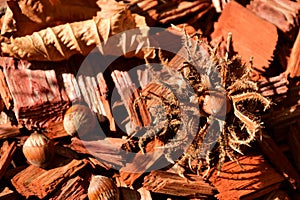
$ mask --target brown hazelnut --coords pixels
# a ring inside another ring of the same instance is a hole
[[[218,91],[209,91],[201,98],[201,102],[200,103],[204,112],[210,115],[212,115],[218,117],[225,117],[225,115],[229,113],[231,109],[231,104],[229,99],[226,94],[224,94]]]
[[[25,157],[28,161],[31,164],[38,167],[42,167],[42,168],[47,166],[53,158],[54,154],[54,146],[51,140],[48,139],[45,135],[35,132],[30,135],[25,142],[23,146],[23,153]]]
[[[73,105],[65,112],[63,123],[65,131],[70,135],[73,136],[77,133],[81,136],[82,136],[93,130],[96,124],[96,117],[93,113],[87,106],[76,104],[77,105]]]
[[[120,198],[120,193],[118,188],[114,182],[110,178],[103,176],[99,175],[95,175],[93,176],[92,176],[88,190],[88,196],[89,200],[119,200]]]

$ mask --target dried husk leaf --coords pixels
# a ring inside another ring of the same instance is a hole
[[[108,40],[109,37],[126,30],[132,29],[138,27],[147,27],[144,18],[138,15],[134,15],[122,5],[117,12],[119,13],[111,13],[111,18],[102,18],[102,13],[90,20],[78,22],[69,23],[42,30],[38,32],[34,32],[32,35],[14,38],[10,38],[8,42],[1,42],[1,52],[6,55],[22,59],[44,61],[58,61],[65,60],[71,57],[72,55],[77,54],[87,55],[96,45],[100,45]],[[145,37],[148,33],[143,33]]]
[[[8,6],[3,24],[1,30],[1,34],[7,34],[15,36],[23,36],[34,32],[50,26],[54,26],[62,23],[78,21],[89,19],[96,15],[96,14],[100,9],[97,5],[95,0],[79,1],[81,0],[57,0],[53,1],[45,0],[35,0],[31,1],[27,0],[9,0],[7,2]]]

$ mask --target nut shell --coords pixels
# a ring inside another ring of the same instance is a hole
[[[45,135],[41,134],[35,132],[30,135],[25,142],[22,149],[23,153],[25,157],[28,161],[31,164],[38,167],[42,167],[42,168],[47,166],[53,158],[54,154],[54,146],[51,140],[48,139]]]
[[[104,176],[98,175],[94,175],[96,176],[92,176],[90,184],[88,190],[88,196],[89,200],[119,200],[120,198],[120,193],[118,188],[114,182],[109,178]]]
[[[83,105],[75,104],[77,105],[72,105],[66,112],[64,116],[64,120],[63,123],[65,131],[70,135],[73,136],[77,133],[81,136],[82,136],[93,130],[96,124],[96,117],[91,111],[89,108]]]

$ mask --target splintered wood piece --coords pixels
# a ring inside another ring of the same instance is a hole
[[[273,24],[279,28],[285,35],[292,39],[296,32],[298,27],[299,14],[300,8],[300,4],[297,2],[290,1],[286,0],[252,0],[249,5],[246,6],[257,15]]]
[[[288,137],[288,141],[289,147],[291,151],[295,164],[296,168],[297,166],[298,171],[300,171],[300,158],[299,154],[300,150],[300,136],[299,131],[300,127],[300,123],[298,120],[298,123],[294,125],[291,125],[289,130]]]
[[[2,139],[14,137],[20,134],[20,130],[18,130],[22,127],[21,126],[15,127],[17,126],[11,126],[11,124],[10,123],[6,124],[1,124],[0,127],[0,139]]]
[[[128,186],[133,184],[139,177],[153,166],[155,167],[156,162],[160,168],[164,167],[166,166],[160,166],[159,160],[161,159],[164,153],[164,149],[162,148],[158,148],[163,146],[162,142],[158,140],[155,140],[148,143],[145,149],[146,153],[147,154],[144,154],[140,151],[136,154],[135,155],[131,162],[129,162],[123,167],[118,171],[120,171],[120,175],[123,180]]]
[[[47,102],[56,102],[61,101],[59,90],[55,76],[55,70],[48,71],[51,73],[47,73],[48,77],[46,77],[46,72],[42,70],[30,70],[26,69],[22,70],[18,70],[6,69],[5,72],[6,79],[13,96],[15,105],[17,108],[18,106],[21,112],[26,107],[32,107],[36,105],[41,105]],[[46,80],[52,78],[53,85],[50,85]],[[27,86],[28,88],[23,87]]]
[[[9,109],[12,105],[13,99],[9,90],[4,74],[2,70],[0,70],[0,95],[7,109]]]
[[[240,165],[238,165],[236,161],[230,161],[223,164],[220,175],[218,177],[218,170],[213,168],[212,175],[209,180],[217,189],[219,193],[217,196],[218,199],[254,199],[266,194],[275,189],[279,188],[280,183],[284,181],[283,177],[277,172],[264,160],[262,156],[243,156],[238,159]]]
[[[78,153],[87,154],[88,154],[96,158],[99,162],[104,163],[106,169],[108,167],[106,166],[113,167],[119,167],[124,165],[126,152],[121,149],[121,145],[126,142],[126,140],[115,138],[114,137],[115,141],[107,139],[103,140],[91,141],[86,141],[80,140],[77,138],[72,138],[72,143],[70,144],[70,148]],[[116,142],[115,143],[116,140],[120,140]]]
[[[178,53],[167,63],[168,67],[172,67],[171,68],[178,71],[182,66],[185,61],[186,63],[186,59],[184,58],[188,58],[187,52],[185,48],[183,47],[180,49],[179,49]],[[185,56],[182,56],[183,55]]]
[[[293,45],[293,47],[290,54],[290,58],[289,58],[287,67],[285,73],[291,77],[292,78],[299,77],[300,75],[300,30],[299,30],[295,41]]]
[[[5,200],[16,200],[21,199],[20,195],[10,189],[11,188],[6,187],[1,191],[0,192],[0,199]]]
[[[299,190],[300,184],[300,176],[296,169],[293,166],[270,136],[269,136],[265,133],[264,132],[262,140],[258,140],[259,142],[260,147],[263,153],[270,161],[277,170],[281,172],[281,173],[289,182],[294,189],[298,188]]]
[[[5,105],[1,97],[1,94],[0,97],[0,113],[4,110],[5,106]],[[3,122],[3,119],[1,123],[4,123],[6,122]],[[1,117],[2,117],[2,116],[1,115]]]
[[[50,122],[48,126],[47,127],[47,132],[46,130],[43,134],[47,136],[50,139],[54,139],[70,136],[65,130],[63,125],[63,121],[60,121],[56,122]]]
[[[74,75],[70,73],[63,73],[62,75],[64,87],[67,95],[70,100],[72,103],[77,102],[81,102],[81,95],[78,84],[77,83],[76,79]]]
[[[141,199],[139,200],[152,200],[152,197],[150,191],[143,187],[142,187],[137,190],[139,193],[141,197]]]
[[[92,111],[96,113],[99,112],[101,113],[100,102],[98,102],[101,100],[96,97],[95,89],[91,82],[93,81],[91,80],[92,78],[95,82],[95,77],[86,76],[80,75],[78,79],[78,83],[81,91],[82,91],[83,97],[85,101],[88,105]]]
[[[160,96],[167,99],[171,96],[174,95],[171,90],[166,87],[165,87],[154,82],[150,82],[141,92],[143,96],[147,96],[151,97],[150,92],[160,97]],[[161,103],[161,102],[156,99],[158,98],[149,98],[147,101],[147,107],[150,108],[150,107]]]
[[[285,108],[281,110],[279,110],[273,111],[262,117],[264,118],[267,125],[275,129],[276,128],[278,128],[291,125],[297,122],[300,116],[300,107],[297,105],[291,105],[293,106],[288,106]]]
[[[141,200],[141,197],[138,191],[129,189],[130,188],[121,187],[119,188],[120,192],[120,196],[122,197],[122,200]],[[149,200],[151,200],[150,198]]]
[[[87,191],[89,184],[89,176],[80,174],[75,177],[70,179],[66,182],[64,182],[62,186],[58,188],[58,190],[48,199],[51,200],[58,200],[62,199],[66,200],[81,199],[86,199],[87,197]]]
[[[0,66],[4,68],[11,68],[15,69],[15,62],[16,62],[14,58],[12,57],[5,57],[1,56],[0,59]]]
[[[142,127],[142,124],[134,107],[133,104],[135,98],[139,98],[134,96],[135,92],[137,89],[134,83],[133,84],[128,73],[116,70],[114,71],[113,71],[111,75],[116,87],[118,92],[130,118],[133,123],[132,125],[135,127]]]
[[[23,166],[19,166],[15,168],[12,168],[8,169],[3,177],[5,180],[10,180],[17,174],[26,168],[27,168],[28,165],[21,165]]]
[[[211,4],[209,1],[195,1],[191,2],[187,1],[181,1],[177,7],[171,10],[167,10],[167,9],[162,13],[159,14],[158,17],[159,22],[164,23],[162,24],[170,23],[179,19],[187,16],[192,16],[190,15],[196,14],[197,18],[192,20],[195,21],[200,18],[209,10],[210,10]],[[199,15],[200,12],[203,15]]]
[[[268,78],[259,82],[259,90],[262,95],[266,97],[270,97],[273,99],[273,103],[275,101],[282,101],[284,96],[285,98],[287,95],[288,89],[288,85],[289,83],[287,77],[284,73],[274,77]]]
[[[264,199],[265,200],[288,200],[292,199],[290,197],[285,191],[281,190],[276,190],[267,195],[266,196]]]
[[[139,14],[144,16],[148,16],[148,20],[151,25],[157,23],[168,24],[177,22],[187,18],[191,21],[188,23],[193,23],[202,17],[212,6],[210,2],[206,0],[201,0],[190,2],[192,1],[169,1],[163,2],[156,0],[146,0],[140,1],[130,0],[129,3],[132,7],[132,11]]]
[[[31,196],[36,196],[39,198],[44,198],[58,188],[71,177],[78,173],[82,169],[86,166],[85,162],[81,160],[73,160],[65,165],[47,170],[40,168],[31,165],[13,177],[11,181],[13,185],[19,193],[27,198]]]
[[[12,160],[12,158],[17,148],[16,142],[15,141],[13,142],[9,145],[7,141],[6,140],[3,144],[2,148],[1,146],[0,163],[0,180],[1,180],[6,171],[10,164]]]
[[[41,70],[19,69],[4,69],[5,76],[8,86],[13,98],[14,108],[15,113],[18,120],[23,122],[26,124],[36,124],[41,127],[45,126],[51,121],[60,121],[63,117],[64,111],[68,108],[69,100],[67,96],[60,90],[60,87],[54,70]]]
[[[188,179],[180,177],[178,174],[164,171],[156,170],[158,171],[153,171],[148,175],[144,178],[143,187],[144,187],[152,192],[165,194],[190,198],[194,197],[195,198],[199,198],[207,196],[212,196],[216,192],[215,188],[204,181],[200,176],[192,174],[188,174],[187,177]]]
[[[6,69],[10,68],[13,69],[27,69],[31,67],[31,63],[29,61],[25,60],[19,60],[12,57],[6,57],[0,56],[0,66]]]
[[[111,167],[103,163],[97,159],[93,157],[89,157],[88,159],[89,163],[92,167],[94,169],[99,169],[99,167],[104,169],[106,170],[110,170]]]
[[[233,50],[239,54],[247,62],[249,61],[250,57],[254,57],[253,63],[255,68],[256,68],[261,72],[265,72],[269,65],[276,47],[278,36],[276,28],[274,25],[264,20],[257,16],[252,12],[238,3],[234,1],[230,1],[225,7],[218,21],[215,31],[211,34],[212,40],[216,40],[221,37],[227,38],[229,32],[233,33],[232,34],[232,42]]]
[[[110,130],[112,131],[116,131],[116,126],[115,121],[113,117],[109,101],[107,98],[108,96],[108,87],[103,75],[103,73],[98,73],[96,77],[97,78],[98,86],[97,90],[96,91],[97,98],[100,99],[101,102],[103,107],[101,107],[102,114],[107,117],[110,123]]]
[[[59,155],[66,158],[73,159],[79,159],[79,155],[74,151],[67,147],[62,146],[58,145],[55,145],[55,154]]]
[[[216,0],[212,0],[212,2],[216,10],[216,12],[221,13],[221,12],[226,4],[227,2],[226,1]]]
[[[135,84],[132,81],[128,73],[122,71],[114,70],[111,75],[118,91],[129,115],[129,116],[133,123],[134,127],[140,127],[147,126],[150,124],[151,120],[150,114],[147,109],[145,104],[141,103],[143,102],[136,100],[141,97],[140,96],[137,89]],[[130,133],[130,131],[127,132]]]
[[[102,73],[100,71],[95,77],[91,76],[80,75],[77,81],[73,80],[74,83],[78,84],[79,90],[82,94],[82,96],[84,100],[88,105],[92,111],[101,115],[106,116],[109,121],[110,125],[110,130],[112,131],[116,131],[116,127],[114,118],[111,111],[110,104],[107,98],[108,92],[108,88],[105,80]]]

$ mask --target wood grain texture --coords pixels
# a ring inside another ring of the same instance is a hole
[[[160,166],[159,160],[163,157],[164,152],[163,148],[157,148],[158,147],[162,147],[163,143],[159,140],[155,140],[148,143],[145,149],[147,153],[143,154],[140,150],[137,154],[134,154],[132,161],[126,163],[126,165],[120,169],[120,175],[124,182],[129,186],[133,185],[136,180],[142,176],[142,175],[150,170],[152,166],[156,167],[155,165],[157,162],[157,166]]]
[[[56,74],[54,70],[45,70],[15,69],[5,69],[5,81],[7,82],[8,88],[13,100],[14,106],[14,111],[18,120],[25,124],[36,125],[42,127],[46,125],[49,121],[58,121],[62,119],[64,111],[68,108],[69,100],[67,96],[63,90],[61,90],[61,87],[58,82]]]
[[[80,174],[76,176],[69,179],[68,181],[64,182],[62,186],[58,188],[58,190],[48,199],[51,200],[58,200],[62,199],[66,200],[81,199],[86,199],[87,197],[87,191],[89,183],[89,178],[90,178],[88,174],[80,173]]]
[[[10,92],[6,81],[5,76],[2,70],[0,70],[0,95],[5,105],[8,109],[12,106],[12,103],[13,99]]]
[[[13,142],[10,144],[9,145],[7,141],[5,142],[4,142],[2,147],[1,147],[0,164],[0,181],[4,175],[5,174],[7,169],[11,163],[12,159],[14,154],[17,149],[17,145],[16,142]]]
[[[107,138],[104,140],[91,141],[87,141],[79,140],[78,138],[74,138],[73,137],[72,142],[69,146],[72,150],[76,151],[77,153],[86,154],[91,157],[95,157],[99,162],[104,163],[104,165],[111,167],[119,167],[124,166],[124,164],[126,160],[126,152],[121,149],[121,145],[127,141],[119,138]]]
[[[300,76],[300,30],[299,30],[295,41],[292,48],[285,73],[291,77],[291,78],[295,78]]]
[[[233,33],[232,34],[232,40],[233,50],[242,56],[243,60],[247,62],[249,61],[250,57],[254,57],[253,64],[254,62],[254,67],[258,69],[263,73],[267,67],[268,68],[274,52],[277,43],[278,37],[276,27],[272,24],[264,20],[257,16],[252,12],[235,1],[230,1],[225,7],[218,21],[217,26],[215,30],[212,34],[212,39],[216,39],[219,37],[227,38],[229,32]]]
[[[58,188],[61,184],[65,182],[71,177],[77,174],[80,170],[86,166],[86,163],[81,160],[73,160],[65,165],[54,168],[47,170],[40,168],[31,165],[13,177],[11,181],[14,186],[19,193],[27,198],[31,196],[36,196],[40,198],[44,198]]]
[[[263,133],[263,137],[261,141],[259,139],[259,144],[261,149],[263,153],[270,161],[274,167],[276,169],[281,172],[281,173],[289,182],[291,186],[295,189],[300,187],[300,175],[282,151],[282,150],[274,141],[269,135]]]
[[[17,135],[21,134],[19,128],[20,130],[21,126],[11,126],[10,122],[9,124],[1,124],[0,127],[0,139],[12,138],[13,137],[17,136]]]
[[[275,171],[263,158],[262,156],[244,156],[238,159],[238,160],[242,168],[234,161],[227,162],[222,166],[220,176],[218,176],[218,170],[216,169],[213,170],[212,175],[209,179],[214,186],[218,189],[219,193],[217,196],[218,199],[253,199],[263,195],[279,187],[279,184],[284,180],[282,176]]]
[[[197,198],[202,198],[206,196],[213,196],[216,191],[216,189],[203,180],[202,177],[192,174],[187,174],[187,179],[180,177],[178,174],[164,171],[157,170],[159,171],[153,171],[148,175],[144,178],[143,187],[153,192],[158,193],[167,194],[175,196],[187,197],[192,198],[192,197]]]

